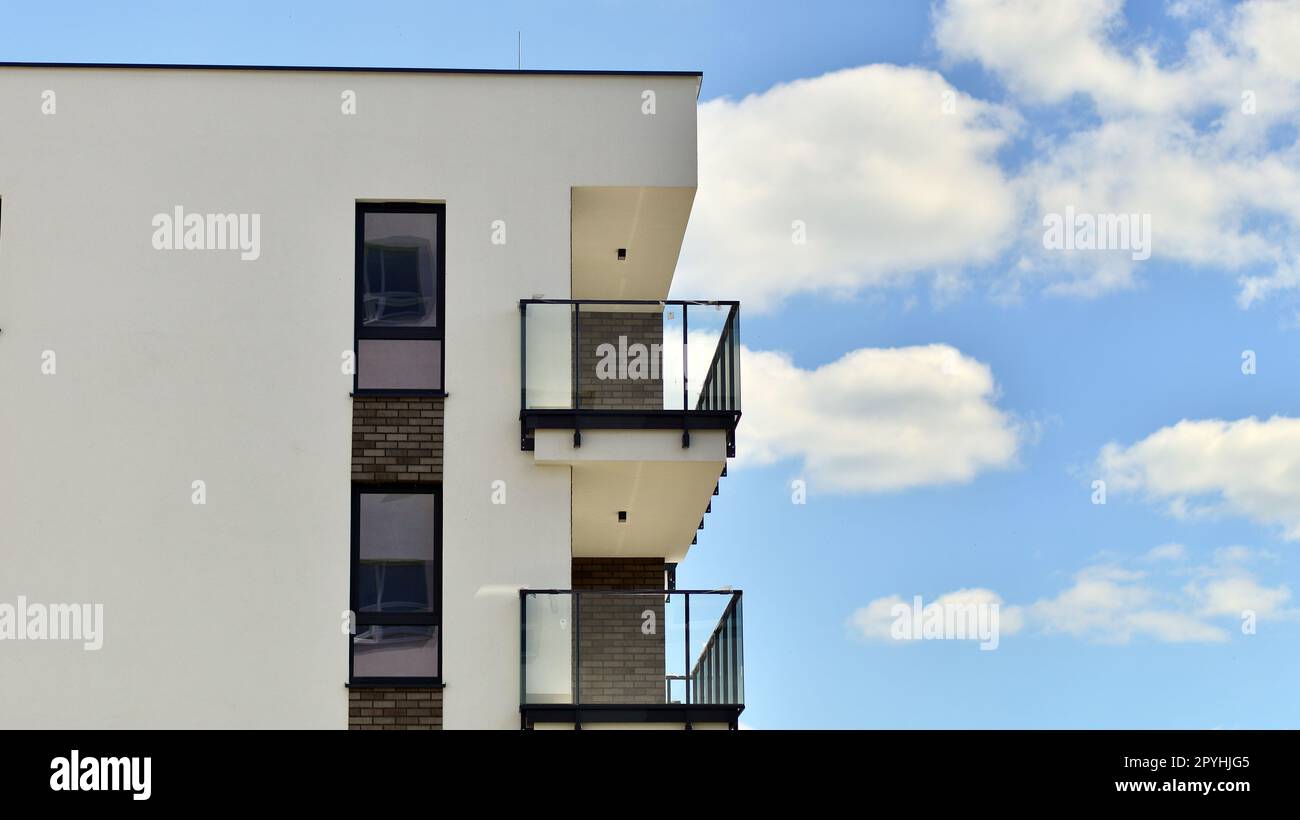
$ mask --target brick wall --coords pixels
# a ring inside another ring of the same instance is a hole
[[[355,483],[396,482],[424,484],[441,482],[443,454],[443,399],[418,397],[353,397],[353,410],[351,479]],[[425,730],[442,728],[442,693],[441,689],[399,687],[395,688],[362,688],[349,691],[348,725],[350,729],[404,729]]]
[[[594,590],[626,589],[646,589],[663,590],[665,565],[661,558],[595,558],[573,557],[571,572],[571,584],[573,589]]]
[[[599,595],[598,590],[637,589],[662,589],[664,584],[664,563],[662,559],[640,558],[574,558],[572,566],[572,589],[594,591],[582,596],[579,623],[581,702],[595,704],[657,704],[665,702],[665,603],[663,594],[639,595]],[[643,632],[647,611],[653,613],[655,630],[651,635]]]
[[[363,688],[349,690],[349,728],[359,730],[429,730],[442,728],[442,691],[438,689],[420,688]]]
[[[586,409],[625,409],[634,410],[663,409],[663,391],[662,350],[658,354],[658,378],[598,379],[597,366],[603,357],[596,355],[601,344],[609,344],[619,352],[619,336],[626,337],[625,349],[639,343],[646,346],[648,364],[651,345],[663,346],[663,316],[661,312],[599,312],[583,310],[579,312],[579,397],[580,407]]]
[[[354,397],[353,402],[352,452],[352,481],[357,482],[439,482],[442,478],[443,430],[443,399],[418,397]]]

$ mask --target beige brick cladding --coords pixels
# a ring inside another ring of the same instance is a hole
[[[438,482],[442,480],[443,450],[443,399],[419,397],[354,397],[353,402],[352,457],[351,477],[354,482]]]
[[[389,688],[362,688],[349,690],[349,729],[360,730],[429,730],[442,728],[442,691],[438,689],[393,687]]]
[[[649,589],[660,590],[664,588],[665,563],[661,558],[594,558],[574,557],[572,561],[571,580],[573,589],[593,590],[612,589]]]
[[[664,563],[662,559],[642,558],[574,558],[572,566],[572,589],[590,591],[582,596],[578,620],[580,629],[580,670],[581,702],[587,704],[659,704],[665,702],[665,680],[664,597],[662,593],[645,595],[599,595],[598,590],[662,589],[664,585]],[[650,635],[642,631],[647,611],[653,613],[655,629]]]
[[[420,397],[353,397],[352,458],[351,478],[354,483],[409,482],[415,485],[442,481],[443,447],[443,399]],[[442,689],[426,687],[366,687],[349,690],[348,728],[362,730],[429,730],[442,728]]]
[[[661,312],[604,312],[581,310],[579,314],[579,402],[582,409],[619,409],[634,410],[663,409],[662,351],[658,355],[658,378],[631,379],[598,379],[596,366],[600,361],[597,351],[602,344],[611,344],[616,351],[620,350],[620,337],[625,337],[624,351],[635,344],[645,345],[648,353],[652,345],[663,346],[663,316]]]

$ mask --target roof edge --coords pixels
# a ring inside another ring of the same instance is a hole
[[[667,70],[651,70],[645,71],[623,70],[538,69],[388,67],[304,66],[276,65],[130,63],[90,62],[38,62],[0,61],[0,68],[130,69],[175,70],[270,71],[364,73],[463,74],[611,76],[661,76],[702,78],[704,72],[696,70],[671,71]]]

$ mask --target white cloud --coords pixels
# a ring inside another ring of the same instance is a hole
[[[1256,112],[1266,120],[1294,113],[1289,110],[1300,87],[1300,59],[1293,44],[1300,38],[1300,0],[1253,0],[1228,10],[1182,15],[1177,7],[1169,15],[1202,24],[1188,35],[1183,54],[1175,61],[1160,62],[1157,55],[1161,42],[1137,40],[1125,27],[1122,0],[947,0],[935,10],[934,38],[944,56],[953,61],[974,60],[999,75],[1017,98],[1032,103],[1059,103],[1079,94],[1090,99],[1104,117],[1132,114],[1185,114],[1216,106],[1238,108],[1243,90],[1253,90],[1262,104]]]
[[[810,370],[800,369],[784,352],[742,351],[744,405],[737,446],[739,463],[769,464],[787,458],[799,458],[810,488],[849,492],[877,492],[929,485],[967,482],[983,470],[1012,466],[1024,434],[1014,416],[996,407],[997,388],[990,368],[945,344],[913,347],[856,350],[835,361]]]
[[[1000,104],[958,93],[937,71],[879,63],[783,84],[739,100],[715,99],[699,106],[699,190],[679,265],[678,292],[687,295],[718,293],[740,298],[749,310],[768,311],[796,293],[843,294],[910,283],[924,275],[941,300],[967,288],[969,270],[995,271],[989,287],[1001,297],[1014,299],[1027,287],[1086,298],[1133,286],[1138,269],[1128,251],[1044,252],[1042,218],[1049,213],[1149,214],[1154,258],[1225,270],[1237,279],[1242,307],[1300,286],[1300,148],[1273,144],[1279,124],[1300,126],[1300,1],[1253,1],[1212,12],[1193,2],[1172,5],[1166,13],[1194,26],[1174,61],[1157,59],[1165,42],[1126,28],[1122,0],[948,0],[934,10],[934,38],[946,61],[977,61],[1005,81],[1010,96]],[[1031,160],[1010,177],[996,156],[1025,126],[1017,106],[1058,105],[1081,99],[1093,103],[1098,121],[1060,134],[1051,125],[1066,121],[1047,112],[1044,127],[1034,126]],[[806,244],[792,242],[795,221],[805,225]]]
[[[1265,587],[1249,576],[1243,575],[1215,578],[1204,583],[1190,585],[1188,591],[1201,602],[1200,611],[1204,616],[1219,616],[1240,617],[1245,610],[1253,611],[1261,618],[1281,617],[1285,612],[1283,606],[1290,598],[1290,589],[1284,585],[1274,588]]]
[[[937,280],[951,286],[955,270],[993,259],[1009,239],[1017,217],[1015,196],[993,156],[1019,124],[1010,110],[956,92],[937,72],[886,65],[870,65],[789,83],[738,100],[720,99],[704,103],[699,110],[699,188],[676,279],[681,293],[719,293],[742,300],[748,310],[766,310],[795,292],[851,293],[863,287],[896,284],[923,270],[936,272]],[[792,242],[794,221],[806,225],[806,244]],[[945,94],[952,94],[953,113],[944,113]]]
[[[866,640],[905,643],[901,641],[896,642],[891,634],[891,630],[896,617],[897,607],[908,607],[912,605],[897,594],[872,600],[866,605],[855,610],[849,618],[849,625],[856,636]]]
[[[1286,539],[1300,541],[1300,419],[1275,417],[1262,421],[1252,417],[1235,421],[1210,420],[1184,421],[1160,429],[1130,447],[1111,442],[1101,449],[1097,467],[1111,492],[1130,492],[1165,505],[1171,514],[1181,518],[1211,517],[1226,515],[1241,516],[1265,525],[1280,526]]]
[[[1123,0],[950,0],[936,10],[934,36],[942,52],[951,59],[978,61],[1003,77],[1014,93],[1032,102],[1059,102],[1077,93],[1091,93],[1101,104],[1160,109],[1174,106],[1188,91],[1185,77],[1160,70],[1149,49],[1139,49],[1131,58],[1112,46],[1108,38],[1122,12]]]
[[[1076,637],[1107,643],[1127,643],[1137,635],[1168,642],[1227,640],[1227,632],[1220,627],[1202,622],[1193,615],[1161,604],[1157,591],[1144,582],[1145,574],[1104,565],[1087,568],[1076,574],[1073,585],[1053,597],[1039,600],[1028,608],[1032,620],[1046,633],[1064,633]]]
[[[1177,118],[1146,116],[1117,119],[1052,143],[1019,179],[1032,214],[1063,213],[1068,206],[1079,213],[1150,214],[1152,257],[1233,271],[1241,284],[1239,299],[1244,307],[1298,282],[1294,262],[1300,249],[1300,167],[1292,155],[1239,146],[1222,134],[1203,134]],[[1088,296],[1130,286],[1135,268],[1129,252],[1047,251],[1041,247],[1041,217],[1026,229],[1024,266],[1054,290]]]
[[[1294,147],[1269,144],[1270,128],[1281,122],[1297,124],[1300,106],[1300,2],[1251,2],[1205,17],[1205,26],[1189,35],[1184,53],[1175,64],[1162,65],[1155,58],[1157,42],[1134,42],[1124,26],[1121,0],[949,0],[935,11],[935,40],[948,59],[977,61],[1002,77],[1018,102],[1057,104],[1078,96],[1091,100],[1102,120],[1098,125],[1037,142],[1034,160],[1015,181],[1029,213],[1019,244],[1025,249],[1009,277],[994,287],[1005,294],[1018,295],[1023,283],[1039,284],[1052,292],[1089,297],[1133,285],[1135,266],[1124,254],[1044,252],[1039,243],[1042,216],[1072,207],[1079,213],[1151,214],[1154,257],[1234,272],[1240,284],[1239,301],[1245,308],[1277,291],[1300,288],[1300,157]],[[1171,12],[1191,17],[1192,7]]]
[[[1000,271],[988,284],[1001,297],[1015,298],[1027,287],[1086,298],[1133,286],[1139,270],[1128,251],[1044,252],[1042,218],[1049,213],[1150,214],[1154,258],[1224,270],[1237,279],[1243,308],[1300,285],[1300,147],[1275,144],[1279,125],[1300,126],[1300,2],[1258,0],[1211,12],[1193,1],[1172,5],[1166,13],[1195,26],[1173,60],[1158,58],[1165,44],[1153,35],[1127,30],[1122,0],[948,0],[934,10],[934,38],[949,62],[976,61],[1004,80],[1010,96],[1000,104],[961,94],[934,70],[875,64],[784,84],[740,100],[714,99],[699,107],[699,192],[679,265],[678,288],[685,295],[721,293],[740,298],[750,310],[767,311],[797,292],[840,294],[906,284],[924,275],[942,300],[965,289],[969,270]],[[1065,104],[1075,100],[1091,101],[1098,119],[1064,134],[1051,127],[1065,120],[1048,111],[1033,131],[1032,160],[1009,177],[996,156],[1026,125],[1016,107]],[[791,242],[796,219],[806,227],[806,244]]]
[[[867,605],[856,610],[849,618],[849,626],[856,637],[871,641],[883,641],[899,645],[913,643],[922,639],[922,635],[915,634],[910,620],[915,602],[894,595],[871,600]],[[1005,605],[1001,597],[990,590],[981,588],[967,588],[943,594],[932,600],[921,602],[921,618],[943,622],[950,610],[955,614],[965,615],[976,610],[971,609],[997,607],[998,619],[998,637],[1017,634],[1024,627],[1024,615],[1019,607]],[[900,613],[905,610],[910,614],[903,615],[904,621],[899,629]],[[974,630],[967,630],[968,639],[975,639]]]
[[[1214,555],[1216,561],[1223,563],[1245,563],[1263,554],[1243,545],[1233,545],[1216,549]]]
[[[1186,549],[1184,545],[1175,543],[1170,543],[1155,547],[1148,552],[1146,556],[1148,560],[1157,561],[1180,561],[1186,559]]]
[[[1180,544],[1158,546],[1136,560],[1152,569],[1134,569],[1121,560],[1087,566],[1075,574],[1067,588],[1027,605],[1008,605],[993,591],[981,588],[956,591],[925,605],[925,610],[948,605],[997,603],[1002,614],[1001,635],[1012,635],[1022,631],[1043,635],[1065,635],[1090,642],[1121,645],[1140,639],[1171,643],[1215,643],[1228,641],[1248,610],[1260,621],[1294,619],[1299,613],[1286,605],[1292,597],[1287,585],[1266,586],[1242,566],[1259,554],[1240,546],[1216,551],[1213,560],[1188,567],[1181,563],[1187,552]],[[866,640],[900,643],[893,630],[896,607],[912,608],[912,602],[896,594],[875,599],[852,613],[848,623],[856,636]]]

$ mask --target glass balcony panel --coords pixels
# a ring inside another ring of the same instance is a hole
[[[698,305],[686,305],[688,326],[686,358],[688,373],[687,407],[702,409],[717,409],[709,397],[714,384],[710,377],[715,369],[716,356],[729,312],[729,305],[702,304]],[[705,396],[704,406],[701,406],[701,396]]]
[[[525,355],[524,370],[526,379],[524,400],[526,409],[571,409],[573,405],[573,338],[574,306],[570,304],[534,304],[525,304]]]
[[[523,683],[522,702],[526,704],[573,704],[573,595],[566,593],[535,593],[524,596],[524,622]]]
[[[663,323],[663,342],[662,355],[663,389],[662,408],[666,410],[681,410],[685,409],[683,386],[683,349],[684,339],[683,332],[686,315],[685,305],[667,305],[662,309]]]

